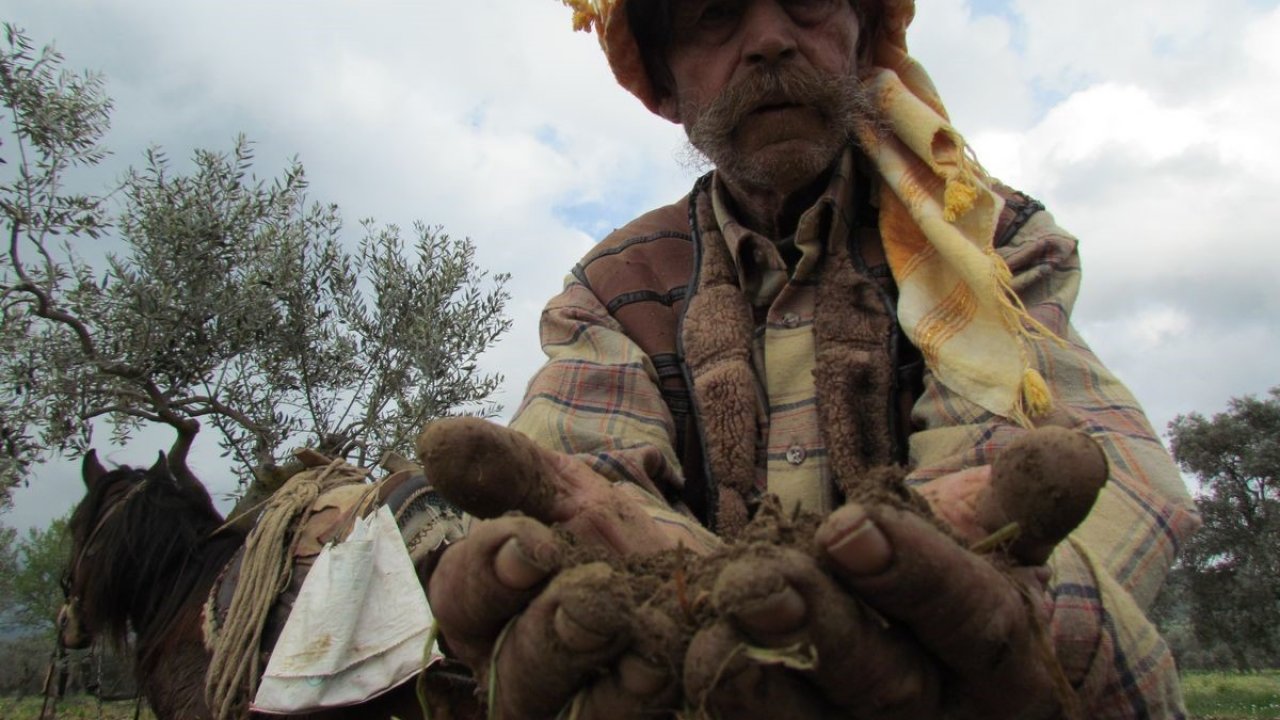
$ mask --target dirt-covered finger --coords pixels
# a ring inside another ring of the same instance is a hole
[[[718,542],[692,519],[678,515],[659,498],[647,496],[644,502],[621,485],[615,485],[577,457],[543,448],[517,431],[478,418],[462,417],[435,420],[417,438],[417,453],[428,477],[443,497],[472,515],[490,519],[515,510],[566,530],[584,544],[605,549],[621,556],[650,554],[682,544],[695,550],[712,548]]]
[[[1054,660],[1043,640],[1038,587],[1025,587],[989,561],[965,549],[922,517],[887,506],[850,504],[832,514],[815,536],[830,558],[834,574],[848,588],[891,622],[898,623],[947,669],[943,705],[967,707],[998,714],[1022,712],[1055,697]]]
[[[945,521],[958,536],[974,546],[1003,555],[1025,566],[1045,564],[1055,547],[1087,517],[1109,476],[1108,457],[1096,441],[1080,431],[1049,425],[1025,433],[1001,450],[993,465],[972,467],[935,478],[917,487],[935,515]]]
[[[734,718],[738,720],[771,719],[783,716],[796,719],[841,717],[836,709],[826,702],[820,691],[797,672],[770,660],[764,662],[752,643],[725,618],[697,631],[690,643],[684,665],[684,685],[687,705],[696,718]]]
[[[444,497],[470,514],[483,518],[492,518],[517,510],[546,521],[556,497],[555,471],[536,444],[520,433],[489,421],[472,417],[454,417],[436,420],[426,427],[416,440],[417,456],[428,478]]]
[[[790,669],[813,683],[831,705],[879,719],[925,717],[938,709],[940,678],[932,660],[910,635],[893,626],[845,590],[809,555],[790,548],[763,548],[726,566],[717,579],[711,600],[718,611],[731,620],[752,648],[752,658]]]
[[[990,487],[977,498],[975,519],[980,525],[994,532],[1009,523],[1018,523],[1017,535],[1004,549],[1011,557],[1026,565],[1044,564],[1056,546],[1087,517],[1109,475],[1108,459],[1096,441],[1081,432],[1059,427],[1049,426],[1030,431],[1004,449],[993,464]]]
[[[504,631],[495,646],[490,663],[478,670],[482,691],[492,697],[493,707],[501,718],[551,718],[569,706],[586,689],[606,675],[631,642],[634,605],[629,589],[606,563],[588,563],[563,570]]]
[[[668,717],[680,710],[683,697],[681,671],[687,638],[672,619],[652,606],[646,605],[636,609],[632,617],[631,644],[620,654],[611,671],[588,687],[575,701],[576,717],[582,720],[637,720],[659,717]]]
[[[510,517],[477,523],[467,537],[453,545],[443,554],[428,582],[428,598],[446,643],[468,665],[487,656],[494,641],[509,621],[527,605],[559,567],[564,553],[563,543],[551,529],[529,518]]]

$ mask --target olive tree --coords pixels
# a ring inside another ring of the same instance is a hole
[[[0,56],[0,103],[9,123],[0,157],[0,217],[7,241],[0,281],[0,507],[14,484],[27,480],[33,465],[49,456],[82,452],[100,423],[123,443],[143,424],[165,424],[176,434],[169,458],[175,471],[184,474],[191,443],[202,428],[211,427],[242,478],[277,482],[290,449],[307,444],[358,463],[373,463],[388,451],[406,452],[419,428],[432,417],[459,412],[493,413],[487,400],[502,378],[478,370],[478,357],[508,328],[506,274],[489,274],[477,266],[471,240],[453,238],[441,228],[416,223],[410,232],[365,220],[354,242],[346,235],[338,206],[311,200],[303,166],[295,160],[270,180],[255,176],[252,144],[241,137],[228,152],[196,151],[187,170],[180,172],[161,149],[151,149],[118,185],[97,194],[70,191],[79,171],[102,162],[112,106],[99,76],[65,71],[61,54],[49,47],[38,50],[20,30],[6,24]]]

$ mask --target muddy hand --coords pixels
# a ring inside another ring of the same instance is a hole
[[[696,636],[686,658],[685,685],[691,701],[725,717],[770,717],[777,707],[804,707],[806,716],[875,718],[954,717],[1042,717],[1059,710],[1058,668],[1044,631],[1046,569],[1040,566],[1057,543],[1084,518],[1106,476],[1106,462],[1091,440],[1056,431],[1032,433],[1009,449],[995,466],[971,469],[933,481],[924,491],[936,512],[966,544],[958,543],[922,517],[887,506],[852,504],[834,512],[815,534],[824,562],[793,550],[768,548],[727,565],[717,577],[712,600],[723,621]],[[965,548],[1012,522],[1031,532],[998,550],[1026,566],[1005,571]],[[1030,487],[1051,498],[1027,497]]]
[[[670,647],[676,632],[662,618],[634,609],[634,601],[605,564],[593,563],[562,570],[565,544],[552,530],[531,518],[509,517],[476,523],[469,535],[445,552],[430,579],[427,592],[448,650],[473,669],[483,697],[492,685],[497,718],[551,718],[573,703],[578,703],[578,717],[632,718],[674,705],[679,687],[672,669],[677,651]]]
[[[987,559],[970,552],[920,516],[887,506],[849,504],[830,515],[815,536],[830,562],[832,573],[844,588],[882,616],[897,630],[904,681],[921,687],[913,710],[904,716],[887,706],[882,714],[860,712],[859,717],[1037,718],[1054,716],[1060,710],[1057,665],[1044,636],[1046,572],[1034,567],[1005,574]],[[838,703],[847,708],[857,708],[857,697],[844,697]],[[825,687],[836,678],[822,678],[831,669],[820,669],[818,682]],[[814,619],[812,634],[822,633],[822,619]],[[851,644],[849,654],[862,655],[866,649]],[[947,680],[939,692],[939,677]]]
[[[1075,703],[1064,683],[1046,631],[1048,569],[1043,566],[1056,546],[1085,519],[1108,477],[1107,457],[1093,440],[1078,432],[1050,426],[1027,433],[1003,451],[994,465],[972,468],[933,480],[921,489],[933,511],[960,540],[958,544],[920,516],[885,506],[851,504],[832,513],[815,536],[839,582],[916,644],[919,661],[903,677],[948,679],[935,709],[921,714],[951,717],[1048,717]],[[1014,536],[988,549],[1020,566],[1005,570],[965,549],[1015,525]]]
[[[906,719],[930,716],[939,707],[939,669],[908,633],[891,625],[847,591],[808,554],[791,548],[759,547],[752,554],[729,563],[718,575],[711,598],[722,619],[696,635],[685,658],[685,690],[692,706],[706,711],[708,717],[775,718],[784,707],[788,717],[807,718],[853,717]]]
[[[477,524],[469,536],[445,552],[430,581],[430,598],[448,647],[482,680],[482,693],[495,677],[494,708],[503,718],[553,717],[572,704],[574,717],[620,719],[647,716],[675,707],[679,699],[678,663],[683,654],[675,624],[650,608],[636,608],[624,585],[604,563],[562,569],[565,544],[548,525],[573,535],[578,542],[622,556],[643,555],[682,545],[700,550],[711,546],[715,539],[691,521],[685,522],[658,501],[624,485],[613,485],[575,457],[540,449],[521,434],[484,421],[468,418],[434,422],[418,440],[419,457],[432,483],[449,499],[474,515],[498,518]],[[513,510],[531,517],[496,517]]]
[[[1042,577],[1029,570],[1017,578],[1004,574],[986,559],[973,554],[918,515],[886,506],[847,505],[831,515],[815,535],[824,557],[822,565],[809,554],[775,547],[729,563],[719,574],[711,598],[724,620],[696,635],[686,656],[685,685],[690,702],[717,717],[776,718],[779,707],[804,708],[795,717],[848,717],[863,720],[903,720],[926,717],[1003,719],[1052,717],[1058,710],[1053,663],[1047,662],[1039,622]]]

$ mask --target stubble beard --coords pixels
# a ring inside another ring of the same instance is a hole
[[[693,119],[685,124],[691,159],[699,155],[734,182],[785,194],[809,184],[828,168],[847,145],[856,141],[856,130],[861,125],[879,127],[878,113],[870,94],[854,75],[824,75],[795,68],[761,70],[731,85],[703,107],[681,99],[681,117]],[[737,145],[740,125],[762,102],[783,98],[816,111],[822,120],[822,129],[805,137],[806,143],[789,143],[785,152],[772,152],[767,149],[746,152]]]

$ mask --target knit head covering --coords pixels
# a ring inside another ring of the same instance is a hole
[[[869,125],[856,129],[860,145],[878,172],[879,225],[886,254],[899,290],[898,320],[907,336],[919,348],[935,377],[955,392],[995,414],[1029,426],[1032,418],[1047,413],[1052,403],[1046,383],[1030,363],[1026,343],[1050,332],[1029,316],[1011,287],[1011,271],[993,249],[994,233],[1003,202],[950,120],[930,77],[907,51],[906,32],[915,15],[915,0],[853,0],[878,16],[867,40],[872,43],[870,66],[859,71],[890,132],[884,133]],[[572,9],[575,30],[595,31],[617,81],[655,113],[660,99],[628,21],[625,0],[561,0]]]

